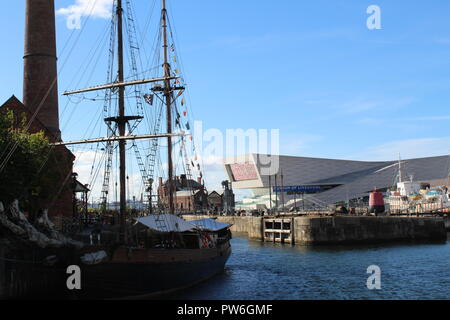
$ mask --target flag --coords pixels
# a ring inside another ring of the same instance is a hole
[[[174,63],[178,62],[177,61],[177,59],[175,55],[173,58]]]
[[[184,111],[183,114],[184,117],[188,116],[187,115],[187,111]]]
[[[178,97],[180,97],[184,92],[184,90],[180,90],[177,96]]]
[[[191,164],[194,169],[195,167],[195,165],[193,161],[191,161]]]
[[[190,130],[190,125],[188,121],[186,124],[187,131],[188,130]]]
[[[185,100],[183,96],[181,103],[182,106],[186,105],[185,104]]]
[[[175,47],[173,43],[171,46],[171,51],[173,52],[175,49]]]
[[[154,97],[154,95],[152,94],[145,94],[144,97],[145,101],[150,105],[153,105]]]
[[[179,69],[177,67],[175,70],[175,73],[179,74],[177,73],[179,73]]]

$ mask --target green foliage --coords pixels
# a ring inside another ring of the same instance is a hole
[[[0,163],[14,150],[4,169],[0,173],[0,200],[7,204],[16,199],[20,200],[25,209],[33,209],[41,203],[46,202],[57,193],[58,185],[58,181],[61,181],[57,169],[56,171],[58,158],[50,145],[48,140],[43,132],[31,134],[27,133],[25,129],[26,118],[23,116],[20,122],[21,126],[18,128],[14,128],[14,116],[11,110],[7,112],[0,112]]]

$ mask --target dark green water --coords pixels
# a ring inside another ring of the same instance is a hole
[[[225,272],[209,281],[170,297],[174,299],[257,299],[284,300],[282,299],[450,299],[450,243],[438,244],[410,244],[328,247],[293,247],[263,243],[235,237],[232,241],[233,253],[227,265]],[[381,269],[381,290],[368,290],[366,283],[369,276],[366,272],[369,265],[378,265]]]

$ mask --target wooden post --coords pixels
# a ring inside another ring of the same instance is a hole
[[[273,215],[272,214],[272,192],[271,179],[271,175],[269,175],[269,193],[270,203],[269,208],[270,206],[270,212],[269,216]]]
[[[284,227],[283,229],[284,223],[284,219],[282,219],[281,222],[280,237],[280,243],[284,244],[284,239],[283,235],[284,233],[283,234]]]
[[[295,245],[295,234],[294,223],[295,219],[293,216],[291,219],[291,244],[292,246]]]

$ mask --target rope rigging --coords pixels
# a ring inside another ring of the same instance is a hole
[[[89,95],[82,93],[68,97],[62,116],[64,115],[69,105],[73,107],[68,116],[64,118],[64,125],[60,128],[64,129],[70,124],[74,127],[82,122],[88,124],[83,132],[84,138],[91,136],[98,130],[99,135],[106,130],[107,137],[118,137],[118,123],[110,119],[118,114],[118,88],[105,89],[104,96],[97,93]],[[148,16],[143,29],[139,28],[139,24],[134,14],[134,8],[131,0],[126,0],[124,11],[125,22],[124,26],[127,36],[127,49],[129,69],[128,80],[138,80],[143,76],[161,73],[161,65],[162,30],[156,33],[152,46],[153,56],[145,51],[145,45],[141,51],[140,44],[146,43],[147,30],[152,18],[156,1],[152,2],[150,10],[152,14]],[[157,91],[157,85],[144,84],[135,86],[125,92],[127,111],[138,116],[126,122],[127,130],[126,135],[143,133],[158,134],[162,132],[162,126],[165,114],[164,109],[165,104],[163,91]],[[155,177],[168,176],[165,167],[166,156],[160,153],[161,143],[157,137],[144,142],[134,141],[128,145],[127,152],[134,152],[134,159],[130,163],[127,178],[127,198],[134,194],[129,185],[131,175],[132,184],[137,190],[133,167],[138,169],[142,180],[139,186],[140,194],[145,195],[144,200],[150,208],[159,205],[154,199],[153,189],[156,184]],[[102,207],[105,211],[111,197],[111,185],[114,189],[116,202],[117,198],[118,179],[116,174],[118,167],[117,142],[108,141],[103,143],[98,142],[89,149],[77,148],[71,149],[77,156],[74,164],[75,168],[80,162],[84,154],[91,152],[93,156],[92,164],[89,168],[87,180],[90,187],[88,199],[92,199],[93,195],[97,193],[96,187],[99,179]],[[80,67],[70,81],[69,86],[78,87],[82,82],[89,83],[95,74],[103,56],[101,52],[108,50],[106,77],[107,83],[115,83],[119,77],[115,72],[117,53],[118,18],[113,9],[111,22],[106,24],[105,32],[101,33]],[[190,131],[193,114],[181,62],[169,17],[167,17],[169,32],[169,71],[171,76],[175,75],[181,78],[168,81],[171,87],[170,98],[174,127],[181,131]],[[180,149],[179,154],[174,152],[176,159],[175,173],[180,172],[186,175],[189,182],[188,190],[194,195],[192,183],[195,170],[203,177],[200,163],[193,163],[198,161],[191,133],[189,142],[186,137],[174,138],[172,146]],[[73,122],[71,122],[79,105],[86,101],[101,102],[102,108],[90,108],[89,113]],[[0,154],[0,173],[4,170],[17,146],[9,146]],[[28,130],[46,98],[44,98],[27,126]],[[50,151],[40,171],[44,168],[51,155]],[[61,71],[73,51],[72,49],[61,69]],[[88,19],[84,22],[83,31],[87,23]],[[64,184],[69,180],[69,176],[65,179]],[[75,43],[81,38],[79,34]],[[102,122],[107,125],[102,128]],[[113,3],[117,6],[117,0]]]

